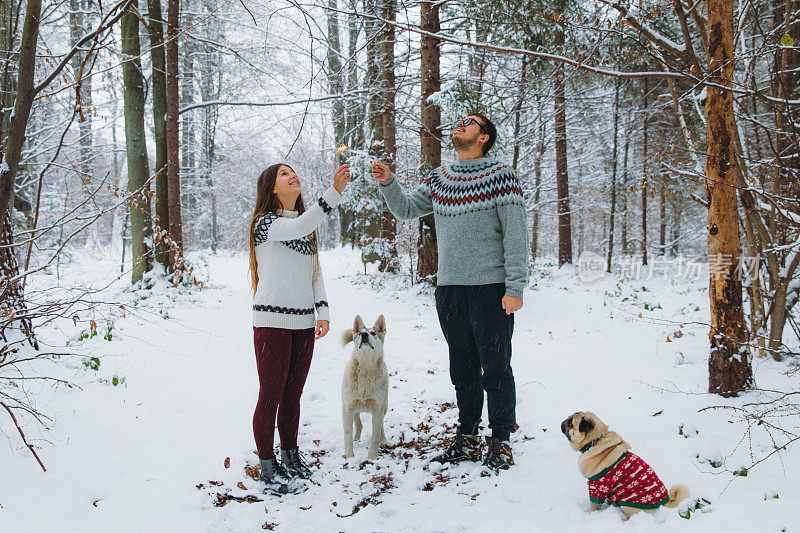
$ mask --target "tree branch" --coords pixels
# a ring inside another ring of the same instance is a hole
[[[28,448],[34,456],[44,472],[46,472],[46,469],[41,460],[34,449],[32,445],[28,443],[24,434],[15,416],[9,407],[4,403],[0,401],[0,406],[6,409],[10,416],[13,422],[21,437],[23,442]]]

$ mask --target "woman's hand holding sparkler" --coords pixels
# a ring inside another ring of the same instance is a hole
[[[350,181],[350,172],[348,164],[343,164],[335,171],[334,176],[334,181],[333,185],[336,190],[341,194],[349,181]]]

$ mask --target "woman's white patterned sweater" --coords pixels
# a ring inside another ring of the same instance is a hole
[[[255,251],[257,262],[258,283],[253,305],[253,325],[257,327],[270,327],[290,329],[304,329],[316,327],[316,320],[329,320],[329,306],[326,298],[323,277],[321,269],[314,275],[314,259],[308,238],[324,219],[341,201],[342,196],[332,187],[324,192],[321,198],[300,215],[295,211],[283,211],[279,213],[267,213],[257,221],[255,228]]]

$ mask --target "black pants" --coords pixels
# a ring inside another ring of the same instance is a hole
[[[450,375],[455,388],[461,429],[466,434],[477,434],[483,407],[483,390],[487,396],[489,424],[493,436],[506,441],[515,429],[515,385],[511,364],[511,340],[513,332],[513,314],[507,315],[500,304],[505,292],[504,284],[473,286],[441,286],[436,288],[435,296],[438,315],[441,327],[449,347]]]

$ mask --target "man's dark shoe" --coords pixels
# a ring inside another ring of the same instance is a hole
[[[291,476],[307,480],[311,480],[313,474],[306,464],[305,461],[297,448],[287,450],[281,449],[281,464]]]
[[[451,441],[447,449],[443,453],[432,458],[431,461],[442,463],[458,463],[462,461],[469,461],[476,462],[480,461],[482,457],[481,442],[480,438],[474,435],[464,435],[459,428],[456,435]]]
[[[283,466],[273,457],[266,459],[260,459],[260,476],[259,480],[266,485],[262,492],[280,496],[290,494],[298,494],[306,490],[305,484],[300,480],[291,476]]]
[[[485,469],[482,475],[487,476],[492,473],[497,474],[501,470],[506,470],[515,464],[509,441],[501,441],[497,438],[493,437],[486,437],[488,448],[483,464]]]

